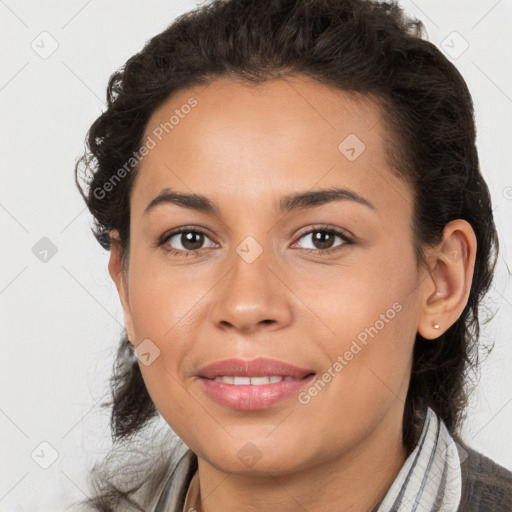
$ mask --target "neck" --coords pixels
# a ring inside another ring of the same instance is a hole
[[[198,469],[200,494],[196,508],[200,512],[219,512],[229,510],[244,510],[272,512],[294,512],[298,510],[306,510],[310,512],[326,512],[343,510],[349,512],[364,512],[376,510],[391,486],[407,457],[408,453],[402,439],[402,428],[403,408],[398,410],[390,410],[371,434],[349,449],[341,452],[332,451],[332,458],[327,453],[321,463],[314,464],[302,470],[277,476],[267,472],[258,476],[248,476],[222,472],[203,459],[198,458]]]

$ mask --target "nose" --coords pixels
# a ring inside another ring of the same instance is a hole
[[[216,288],[215,302],[212,311],[213,320],[216,326],[224,330],[232,330],[247,334],[256,332],[262,329],[271,330],[277,330],[289,325],[293,317],[293,294],[286,283],[286,278],[281,266],[277,264],[270,250],[262,252],[256,259],[245,258],[235,251],[231,260],[231,267]]]

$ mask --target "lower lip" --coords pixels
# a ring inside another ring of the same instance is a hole
[[[288,381],[281,381],[277,383],[258,385],[234,385],[203,378],[198,378],[208,395],[220,404],[232,409],[243,410],[262,410],[268,408],[279,401],[287,398],[297,393],[304,387],[310,384],[315,376],[314,374],[298,380]]]

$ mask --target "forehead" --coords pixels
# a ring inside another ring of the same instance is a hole
[[[374,130],[381,121],[381,109],[371,96],[362,96],[331,88],[311,79],[294,77],[254,85],[227,78],[219,78],[206,86],[197,86],[178,91],[172,95],[153,113],[146,127],[146,136],[160,129],[162,138],[173,139],[175,147],[182,144],[198,149],[208,143],[213,143],[209,150],[215,152],[215,147],[223,147],[230,142],[224,136],[229,133],[231,139],[245,140],[252,145],[265,144],[270,150],[274,145],[293,144],[298,142],[306,149],[317,143],[318,139],[325,140],[325,150],[330,142],[336,149],[343,136],[351,133],[378,149],[377,143],[382,130]],[[188,129],[192,123],[195,137],[191,137]],[[197,103],[193,108],[188,107],[191,102]]]
[[[383,111],[371,97],[358,96],[326,86],[308,78],[283,79],[252,86],[227,78],[220,78],[209,84],[180,90],[168,98],[152,115],[147,124],[143,139],[151,138],[155,144],[142,160],[136,184],[139,194],[147,203],[166,186],[183,191],[207,195],[219,203],[238,197],[261,204],[262,191],[274,199],[286,191],[313,189],[315,185],[332,186],[346,185],[384,206],[389,191],[388,203],[396,202],[397,192],[407,204],[409,193],[405,184],[395,178],[388,167],[387,152],[389,141],[382,122]]]

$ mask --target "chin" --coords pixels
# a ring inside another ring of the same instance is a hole
[[[293,473],[305,468],[308,464],[306,460],[297,457],[298,453],[297,449],[292,447],[274,446],[270,447],[268,442],[266,448],[258,449],[254,443],[249,441],[245,443],[232,443],[231,446],[214,451],[208,449],[195,452],[199,457],[205,460],[219,471],[226,473],[232,473],[242,476],[279,476]]]

